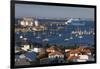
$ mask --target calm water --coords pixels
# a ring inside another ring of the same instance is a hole
[[[78,35],[77,37],[71,33],[73,32],[71,31],[79,31],[77,30],[85,31],[83,30],[90,31],[92,29],[94,29],[94,22],[89,20],[74,21],[69,24],[65,25],[55,25],[55,24],[51,26],[51,24],[50,26],[51,22],[55,22],[54,23],[58,22],[58,24],[64,24],[65,22],[65,20],[50,20],[44,19],[40,19],[38,20],[41,25],[44,24],[47,26],[48,26],[48,30],[39,32],[34,31],[30,32],[26,32],[26,33],[19,32],[19,33],[17,32],[15,36],[16,37],[16,41],[22,40],[20,38],[21,35],[26,38],[30,41],[34,43],[34,42],[42,44],[47,43],[51,44],[64,45],[64,46],[78,44],[90,44],[90,45],[94,44],[94,35],[90,34],[91,35],[80,35],[82,36],[81,39]],[[64,29],[59,30],[58,31],[58,27],[62,28]]]

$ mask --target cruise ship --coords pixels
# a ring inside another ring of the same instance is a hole
[[[72,18],[65,22],[66,25],[75,25],[73,26],[77,25],[75,26],[81,25],[85,25],[85,22],[82,22],[80,19],[80,18],[75,19],[77,18]]]

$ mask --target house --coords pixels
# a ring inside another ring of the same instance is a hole
[[[43,51],[43,49],[44,49],[42,44],[38,43],[32,43],[31,49],[30,50],[36,53],[39,53]]]
[[[50,62],[49,58],[44,58],[40,59],[40,64],[50,64]]]
[[[71,50],[71,51],[66,54],[68,54],[67,59],[68,60],[75,60],[79,58],[79,55],[82,53],[78,50]]]
[[[23,51],[27,51],[31,49],[32,45],[32,43],[28,40],[24,39],[26,40],[22,40],[20,43],[20,46]]]
[[[25,51],[28,51],[30,49],[30,45],[27,44],[26,46],[26,44],[22,46],[24,47],[20,48]]]
[[[33,26],[33,19],[31,18],[22,18],[24,19],[20,21],[20,25],[24,27],[31,26]]]
[[[76,50],[72,50],[69,52],[69,56],[77,56],[82,53],[80,51],[75,49]]]
[[[17,56],[19,58],[15,59],[15,64],[16,66],[25,65],[30,65],[30,63],[27,58],[26,60],[26,56],[23,54],[19,55],[19,57]]]
[[[54,45],[46,49],[47,54],[48,52],[48,57],[50,61],[50,63],[64,63],[65,62],[64,59],[64,55],[61,49]]]
[[[56,46],[55,47],[54,45],[46,49],[46,52],[51,53],[57,51],[62,52],[62,50]]]
[[[58,51],[54,51],[56,52],[52,52],[48,54],[48,57],[51,64],[60,63],[64,63],[65,62],[64,58],[64,54]]]
[[[71,51],[71,49],[65,49],[65,51],[66,53]]]
[[[36,22],[36,25],[32,27],[32,30],[36,31],[40,31],[47,30],[46,26],[40,25],[39,26]]]
[[[80,50],[83,55],[92,55],[92,48],[86,47],[79,47],[78,50]]]
[[[17,53],[21,51],[21,48],[19,46],[15,46],[15,53]]]
[[[15,43],[16,47],[15,45],[15,51],[16,53],[22,51],[23,50],[24,51],[28,51],[30,49],[31,45],[29,41],[25,40],[20,40],[16,42]]]
[[[48,53],[53,52],[55,52],[55,47],[53,46],[51,47],[46,49],[46,50]]]
[[[85,62],[91,59],[88,59],[92,56],[91,53],[92,55],[90,48],[84,47],[79,47],[79,48],[72,50],[71,50],[66,54],[68,54],[68,58],[67,59],[72,61],[79,62]]]
[[[37,60],[37,54],[35,52],[29,51],[24,54],[19,55],[15,55],[15,64],[18,65],[30,65],[32,63],[30,62],[35,63]]]
[[[64,54],[58,51],[54,51],[56,52],[52,52],[48,54],[48,58],[52,59],[57,58],[64,58]]]
[[[79,59],[78,57],[77,62],[85,62],[89,60],[89,56],[87,55],[79,55]]]
[[[42,51],[43,49],[44,48],[34,47],[34,48],[30,50],[37,53],[38,53]]]
[[[35,52],[29,51],[26,53],[25,54],[26,58],[31,62],[38,60],[37,59],[37,54]]]

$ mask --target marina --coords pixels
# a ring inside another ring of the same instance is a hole
[[[77,44],[92,44],[93,46],[94,42],[94,36],[95,34],[93,28],[94,28],[94,24],[93,21],[87,21],[75,20],[76,25],[78,23],[80,23],[80,25],[77,25],[77,26],[72,23],[75,21],[70,22],[70,23],[69,25],[63,24],[66,23],[65,20],[57,20],[57,21],[55,20],[55,24],[54,25],[52,21],[54,21],[54,20],[50,20],[42,19],[43,20],[39,19],[38,18],[38,22],[35,23],[39,23],[35,25],[37,26],[32,26],[30,27],[35,28],[39,25],[40,26],[44,26],[48,29],[43,30],[43,29],[39,31],[40,30],[36,31],[31,29],[26,31],[27,32],[23,32],[21,31],[18,35],[16,31],[16,40],[19,40],[23,37],[25,37],[32,42],[37,42],[38,44],[38,42],[42,44],[43,44],[44,41],[46,41],[50,44],[66,45]],[[21,37],[19,36],[22,35]],[[46,20],[46,22],[44,21]],[[25,28],[27,28],[26,26]],[[66,41],[67,39],[67,43]]]

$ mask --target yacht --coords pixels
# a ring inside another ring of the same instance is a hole
[[[74,35],[77,37],[78,35],[79,34]]]
[[[64,41],[68,41],[70,39],[67,38],[65,39],[64,40]]]
[[[41,41],[45,42],[43,41],[50,41],[48,40],[50,39],[46,38]]]
[[[59,34],[59,38],[60,37],[63,35]]]
[[[83,38],[83,36],[79,36],[79,38]]]
[[[24,37],[21,35],[20,38],[21,39]]]
[[[23,40],[27,40],[27,38],[23,38]]]
[[[71,39],[73,39],[72,35],[70,38]]]
[[[80,25],[85,25],[85,22],[80,23],[79,20],[80,22],[80,18],[72,18],[65,22],[66,25],[77,25],[75,26]]]

